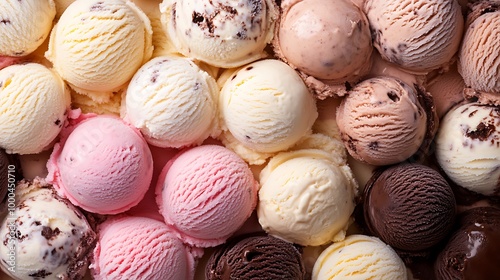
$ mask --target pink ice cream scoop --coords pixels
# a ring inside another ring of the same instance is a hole
[[[83,117],[73,126],[68,127],[62,132],[63,138],[61,142],[55,146],[47,165],[49,173],[46,179],[54,185],[59,195],[68,198],[73,204],[91,212],[102,214],[116,214],[127,210],[139,203],[146,192],[152,179],[153,165],[152,156],[147,144],[139,132],[116,117],[101,115],[99,116]]]
[[[248,165],[232,151],[222,146],[212,145],[204,145],[182,151],[166,165],[161,174],[156,188],[157,202],[165,221],[175,229],[179,238],[186,243],[199,247],[209,247],[221,244],[243,225],[256,206],[258,186]]]
[[[195,258],[190,249],[181,242],[170,230],[166,224],[156,220],[143,217],[130,217],[111,218],[99,226],[99,237],[97,245],[94,250],[93,259],[90,266],[93,278],[97,280],[106,279],[160,279],[164,280],[193,279],[195,264]]]

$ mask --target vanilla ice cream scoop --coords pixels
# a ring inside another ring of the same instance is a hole
[[[286,61],[291,66],[299,70],[304,77],[306,82],[313,88],[320,98],[335,94],[344,95],[346,82],[355,83],[370,69],[370,59],[372,51],[372,45],[368,21],[362,10],[349,0],[328,1],[316,0],[288,0],[282,2],[283,13],[273,41],[274,48],[279,57]],[[322,84],[321,80],[325,83],[323,88],[317,84]],[[335,86],[329,88],[326,84],[334,84]],[[337,87],[343,88],[343,91],[334,89]]]
[[[162,21],[165,31],[177,50],[184,55],[203,61],[213,66],[229,68],[241,66],[266,56],[264,49],[272,40],[275,22],[279,16],[279,12],[274,0],[258,0],[254,1],[238,0],[164,0],[160,5],[160,10],[162,14]]]
[[[500,52],[500,43],[498,39],[500,36],[500,6],[498,2],[494,1],[483,1],[473,7],[473,11],[469,14],[467,27],[459,54],[458,70],[462,76],[467,86],[471,88],[482,102],[481,94],[489,95],[488,101],[500,106],[500,59],[498,55]]]
[[[53,63],[54,68],[69,85],[78,92],[92,95],[96,100],[106,101],[112,96],[112,92],[121,89],[129,81],[140,66],[150,59],[153,50],[152,43],[152,30],[150,22],[146,15],[132,2],[123,0],[111,0],[105,1],[91,0],[73,2],[64,12],[52,30],[48,50],[44,55]]]
[[[272,158],[260,174],[261,187],[259,191],[259,202],[257,206],[257,213],[259,222],[264,230],[270,234],[304,246],[315,246],[344,239],[351,215],[354,209],[354,198],[357,186],[347,165],[337,164],[332,158],[332,154],[316,149],[304,149],[295,151],[280,153]]]
[[[273,59],[269,59],[252,63],[240,69],[228,78],[221,90],[219,101],[220,115],[224,132],[223,142],[250,163],[262,164],[266,159],[260,158],[252,161],[244,149],[260,153],[267,153],[268,157],[274,153],[288,149],[305,135],[311,132],[312,126],[318,115],[315,100],[297,73],[285,63]]]
[[[140,130],[150,144],[157,146],[178,148],[193,145],[198,145],[210,136],[217,136],[220,131],[218,127],[217,106],[218,88],[214,79],[189,59],[181,57],[169,56],[161,56],[153,59],[140,68],[131,81],[128,87],[125,99],[126,118],[134,126]]]
[[[446,114],[441,123],[439,132],[436,137],[436,157],[440,165],[447,175],[457,184],[472,191],[486,195],[500,195],[500,108],[476,103],[469,103],[455,107]]]
[[[427,72],[434,69],[447,66],[450,60],[458,50],[461,41],[464,24],[461,8],[456,0],[438,0],[434,1],[422,0],[391,0],[387,1],[367,0],[364,6],[370,25],[374,46],[385,60],[398,64],[408,70],[417,73]]]
[[[407,271],[405,265],[402,260],[393,249],[378,238],[364,235],[355,234],[349,236],[343,241],[334,243],[324,250],[316,261],[314,265],[312,276],[312,280],[349,279],[407,279]]]
[[[45,40],[48,36],[52,28],[53,21],[56,14],[56,6],[53,0],[4,0],[0,2],[0,56],[25,56],[36,50]]]
[[[67,112],[70,107],[70,95],[63,81],[58,74],[42,65],[34,63],[12,65],[0,70],[0,132],[0,147],[4,148],[8,153],[27,154],[33,154],[38,153],[49,147],[59,133],[67,117]]]
[[[415,89],[397,79],[388,76],[368,79],[356,85],[342,102],[337,111],[337,120],[341,135],[347,149],[351,156],[360,161],[374,165],[386,165],[404,161],[416,152],[423,142],[427,129],[427,113],[420,103]]]

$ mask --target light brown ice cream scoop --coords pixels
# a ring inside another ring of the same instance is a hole
[[[388,0],[384,1],[374,0],[367,0],[364,6],[370,25],[374,46],[380,53],[384,59],[400,65],[409,71],[418,73],[427,72],[434,69],[447,66],[459,47],[464,23],[460,5],[454,0]]]
[[[360,80],[360,77],[370,71],[372,47],[368,21],[361,9],[349,0],[286,0],[281,3],[282,12],[281,19],[275,31],[273,42],[274,50],[277,56],[299,71],[302,77],[320,99],[334,95],[343,96],[346,92],[346,83],[352,84]]]
[[[421,95],[424,93],[417,93],[416,89],[395,78],[382,76],[368,79],[356,85],[342,102],[337,111],[337,121],[341,134],[342,139],[350,155],[359,161],[374,165],[388,165],[404,161],[417,152],[424,142],[424,139],[431,139],[435,131],[434,114],[427,113],[429,104],[422,104]]]
[[[466,97],[477,97],[479,102],[500,105],[500,40],[500,2],[496,1],[483,1],[471,6],[471,10],[467,18],[467,27],[459,53],[458,70],[469,88],[465,92]]]

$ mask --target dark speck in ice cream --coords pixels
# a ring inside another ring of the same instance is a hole
[[[480,123],[479,123],[475,130],[471,131],[467,130],[466,135],[468,137],[472,139],[478,139],[482,141],[483,141],[487,140],[492,133],[495,132],[496,128],[495,125],[491,124],[486,125],[482,122]]]
[[[398,102],[400,99],[398,95],[393,91],[389,91],[387,94],[388,97],[394,102]]]
[[[102,11],[104,8],[103,4],[105,3],[103,2],[98,2],[96,3],[90,7],[90,10],[91,12],[96,11]]]
[[[11,23],[12,22],[8,19],[2,19],[0,22],[1,23],[6,25]]]
[[[47,239],[51,239],[56,236],[61,232],[57,226],[53,231],[52,228],[44,226],[42,230],[41,235]]]
[[[378,150],[378,142],[376,141],[372,142],[370,142],[368,146],[371,150]]]
[[[248,71],[249,71],[253,69],[253,66],[250,66],[245,69]],[[233,76],[236,77],[236,76],[237,75]]]
[[[48,276],[52,274],[51,272],[47,272],[46,270],[39,270],[34,273],[28,275],[31,277],[40,278],[46,278],[44,277]]]

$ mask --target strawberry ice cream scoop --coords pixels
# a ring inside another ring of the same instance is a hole
[[[100,116],[84,117],[77,121],[75,126],[69,126],[62,132],[63,138],[61,142],[55,146],[47,166],[49,173],[46,179],[53,184],[60,195],[69,199],[73,204],[93,213],[106,214],[116,214],[127,210],[139,203],[149,187],[152,177],[153,167],[152,156],[146,142],[139,132],[116,117],[101,115]]]
[[[258,185],[248,165],[232,151],[222,146],[212,145],[205,145],[182,151],[164,167],[157,184],[156,197],[160,210],[167,224],[171,225],[176,231],[179,238],[186,243],[199,247],[209,247],[221,244],[237,230],[248,218],[256,206]]]
[[[121,217],[108,220],[99,226],[99,237],[90,268],[94,279],[98,280],[105,279],[161,279],[165,280],[192,279],[194,275],[195,258],[190,249],[181,242],[170,230],[167,225],[162,222],[153,219],[142,217]]]

